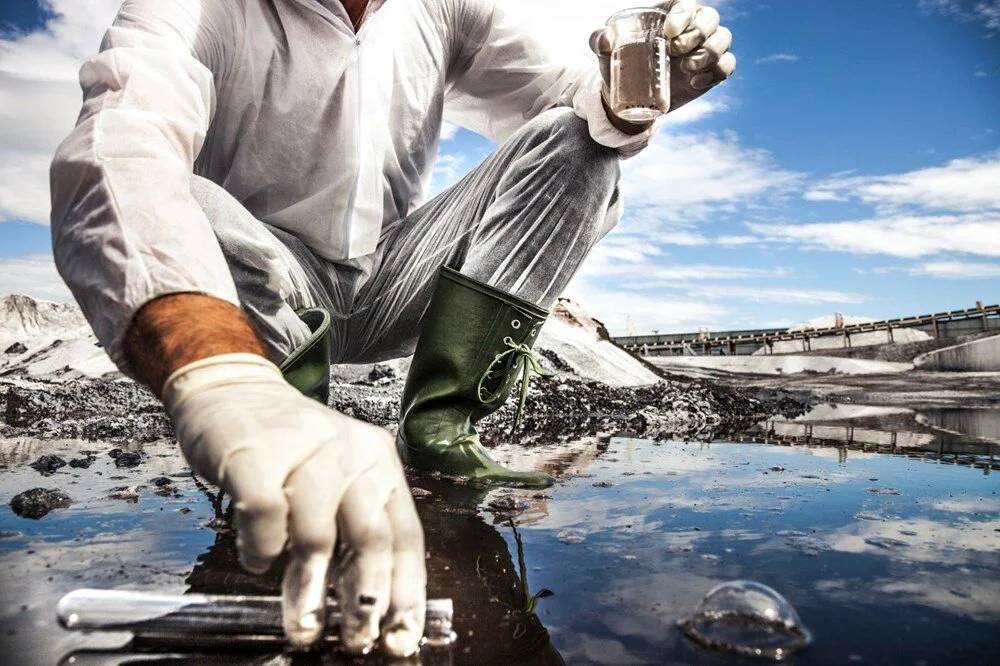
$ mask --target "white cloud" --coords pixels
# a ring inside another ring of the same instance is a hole
[[[1000,30],[1000,0],[918,0],[918,6],[925,11],[938,13],[964,21],[978,21],[990,32]]]
[[[766,64],[784,62],[796,62],[800,59],[797,54],[778,52],[780,53],[775,53],[756,59],[754,64]]]
[[[592,251],[582,269],[581,276],[592,279],[596,282],[606,282],[608,278],[634,283],[665,282],[669,283],[711,280],[742,280],[760,278],[787,277],[790,272],[784,267],[758,267],[711,264],[683,264],[670,262],[661,248],[637,236],[626,234],[617,235],[613,234],[597,245]]]
[[[837,192],[827,189],[820,189],[818,185],[806,191],[803,195],[803,198],[809,201],[818,202],[842,201],[846,198]]]
[[[0,296],[14,293],[27,295],[41,299],[64,302],[73,301],[72,296],[57,272],[52,257],[48,255],[31,255],[11,258],[0,258]]]
[[[443,122],[440,131],[440,137],[442,141],[447,141],[453,139],[456,135],[459,129],[459,126],[449,122]]]
[[[944,164],[896,174],[865,176],[838,174],[808,188],[802,196],[807,200],[817,202],[835,201],[842,202],[858,201],[874,208],[873,216],[853,220],[796,224],[747,224],[748,228],[761,236],[763,240],[800,244],[807,247],[864,254],[881,254],[909,258],[926,257],[956,252],[984,256],[1000,256],[1000,152],[952,160]],[[947,262],[937,262],[935,272],[912,270],[937,277],[945,277]]]
[[[714,242],[718,245],[726,247],[745,246],[760,242],[757,237],[745,235],[722,235],[717,237],[716,237]]]
[[[721,89],[717,89],[710,95],[704,96],[690,102],[679,109],[668,114],[660,121],[662,128],[669,128],[693,123],[729,108],[730,104],[729,100]]]
[[[565,295],[583,304],[592,315],[604,322],[612,334],[621,335],[651,330],[680,330],[717,325],[729,318],[728,309],[720,305],[683,297],[675,297],[608,289],[601,286],[599,282],[577,278],[566,291]]]
[[[625,225],[629,230],[646,233],[655,241],[655,234],[665,225],[691,225],[707,220],[717,211],[734,211],[739,207],[757,203],[766,197],[784,194],[800,181],[802,175],[776,166],[768,151],[743,146],[734,133],[669,133],[661,132],[644,151],[634,158],[622,163],[622,190],[630,213]]]
[[[838,201],[857,199],[883,209],[921,208],[929,210],[962,211],[1000,210],[1000,153],[994,152],[985,155],[953,160],[941,166],[930,167],[898,174],[871,176],[835,177],[812,186],[804,195],[809,201]]]
[[[718,285],[704,285],[698,284],[686,289],[690,293],[714,300],[734,299],[743,302],[765,302],[805,304],[853,304],[865,302],[869,299],[861,294],[825,289],[808,289],[787,287]]]
[[[77,0],[49,0],[44,3],[54,16],[43,30],[0,39],[0,221],[19,218],[47,224],[49,207],[48,186],[48,165],[57,145],[73,126],[80,107],[81,95],[77,82],[77,72],[81,61],[96,51],[102,35],[118,9],[120,0],[93,0],[82,8]]]
[[[967,262],[961,261],[934,261],[922,264],[912,269],[911,273],[949,279],[977,279],[1000,278],[1000,263]]]
[[[1000,214],[986,215],[905,215],[837,222],[800,224],[768,224],[748,223],[748,227],[768,241],[800,244],[810,248],[865,254],[880,254],[912,258],[928,256],[948,252],[958,252],[1000,257]]]
[[[467,172],[465,156],[455,153],[440,153],[437,157],[432,169],[432,177],[429,195],[431,198],[455,183]]]

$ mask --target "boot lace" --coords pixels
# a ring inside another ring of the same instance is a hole
[[[529,385],[530,375],[534,373],[544,378],[552,377],[554,373],[548,371],[543,368],[537,355],[527,344],[516,342],[508,335],[503,341],[508,348],[497,354],[480,378],[477,389],[479,400],[484,404],[490,404],[506,396],[520,373],[521,385],[513,428],[514,433],[518,430],[523,416]],[[506,374],[506,378],[497,389],[491,392],[486,386],[487,382],[503,372],[502,368],[511,358],[515,359]]]

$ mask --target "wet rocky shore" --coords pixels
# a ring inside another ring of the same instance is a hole
[[[750,390],[701,381],[667,379],[643,386],[612,386],[598,381],[581,379],[568,373],[549,379],[533,379],[518,440],[525,445],[571,440],[590,435],[626,434],[654,439],[679,438],[709,439],[739,431],[767,416],[794,416],[807,410],[811,402],[808,393],[780,389],[762,388]],[[83,378],[54,382],[46,377],[10,376],[0,378],[0,438],[76,439],[109,442],[148,442],[172,437],[172,427],[157,398],[145,388],[127,379]],[[331,406],[354,417],[391,428],[398,420],[399,398],[405,378],[398,364],[354,367],[348,374],[335,375],[331,393]],[[509,440],[516,399],[512,398],[502,410],[482,424],[486,444]]]

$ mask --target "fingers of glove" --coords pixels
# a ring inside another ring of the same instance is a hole
[[[610,81],[610,63],[611,43],[605,30],[603,29],[598,29],[591,34],[590,41],[590,46],[592,50],[597,56],[600,72],[603,80],[607,85]]]
[[[669,51],[672,56],[681,56],[689,53],[703,44],[705,40],[718,29],[720,21],[719,13],[713,8],[699,5],[686,30],[669,42]]]
[[[691,78],[691,86],[696,89],[703,90],[711,87],[725,80],[734,73],[736,66],[736,58],[730,51],[722,55],[717,63],[710,71],[697,74]]]
[[[363,475],[347,490],[339,507],[338,520],[341,543],[337,561],[335,586],[342,614],[341,639],[346,650],[353,653],[362,653],[370,649],[379,636],[380,620],[389,608],[393,560],[393,542],[391,528],[385,509],[385,493],[376,492],[377,485],[369,479],[379,471],[372,471]]]
[[[393,535],[393,569],[390,607],[383,628],[382,644],[388,654],[398,657],[409,656],[417,651],[423,633],[426,597],[425,547],[422,528],[411,495],[404,479],[400,477],[400,482],[389,498],[386,511]]]
[[[282,551],[287,538],[287,519],[288,507],[282,486],[284,479],[274,474],[264,466],[253,451],[244,449],[236,452],[228,459],[223,474],[223,486],[232,495],[237,529],[237,544],[241,565],[250,572],[259,573],[266,571],[274,560]]]
[[[669,0],[671,1],[658,3],[656,7],[667,12],[668,15],[664,24],[663,33],[668,39],[672,39],[682,34],[688,27],[695,12],[697,7],[696,0]]]
[[[609,57],[611,53],[611,40],[604,28],[599,28],[592,33],[589,39],[589,44],[592,51],[597,55],[601,57]]]
[[[288,508],[288,532],[290,548],[290,559],[283,578],[283,625],[287,636],[294,645],[308,645],[318,638],[324,626],[328,570],[336,538],[336,518],[340,484],[335,473],[326,466],[317,464],[314,458],[302,465],[290,476],[285,486]]]
[[[732,42],[732,33],[728,28],[720,27],[717,31],[707,38],[701,47],[682,59],[681,64],[682,70],[691,73],[706,69],[717,62],[722,55],[730,49]]]

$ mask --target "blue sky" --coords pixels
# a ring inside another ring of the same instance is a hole
[[[727,0],[717,5],[733,34],[739,69],[733,79],[666,121],[649,150],[622,165],[627,212],[620,226],[599,246],[568,292],[620,333],[790,324],[833,312],[880,317],[970,306],[977,300],[1000,302],[1000,2],[996,0],[899,0],[824,2]],[[33,0],[6,0],[0,10],[4,32],[0,66],[0,292],[23,291],[50,298],[66,298],[48,260],[46,161],[71,125],[79,105],[74,76],[78,61],[92,51],[115,8],[113,0],[55,0],[42,10]],[[633,3],[610,0],[533,0],[546,34],[571,57],[586,57],[585,36],[613,9]],[[448,126],[435,170],[435,190],[454,182],[493,148],[485,138]]]

